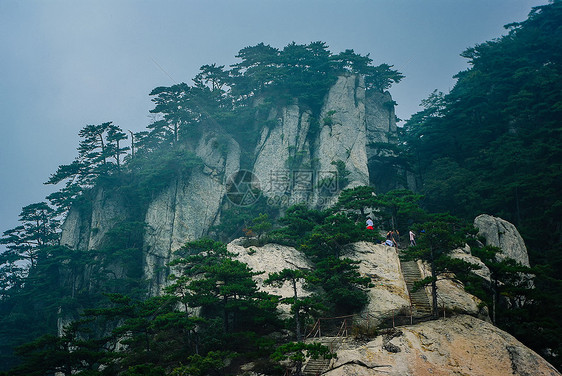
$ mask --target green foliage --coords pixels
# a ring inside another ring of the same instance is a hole
[[[86,375],[111,374],[133,375],[188,374],[204,374],[224,371],[223,357],[236,358],[235,350],[247,354],[270,353],[273,344],[259,337],[280,326],[276,312],[277,298],[259,292],[252,278],[255,274],[246,265],[232,259],[223,245],[207,240],[189,244],[179,251],[168,295],[158,298],[142,298],[142,252],[145,228],[143,223],[149,203],[177,179],[186,178],[204,163],[194,154],[200,143],[208,141],[225,158],[233,137],[242,151],[241,163],[251,163],[257,141],[264,127],[272,125],[271,115],[277,106],[298,103],[302,111],[312,111],[311,123],[317,132],[322,102],[339,75],[363,75],[369,90],[385,90],[402,76],[388,65],[373,67],[371,59],[349,50],[334,56],[323,41],[301,45],[294,42],[281,49],[261,44],[242,49],[236,57],[241,60],[230,69],[214,64],[202,66],[192,86],[184,83],[155,88],[150,94],[153,103],[152,122],[145,131],[127,134],[111,122],[85,126],[79,133],[78,155],[71,163],[61,165],[45,184],[59,185],[60,189],[47,197],[54,208],[43,202],[25,207],[21,214],[22,225],[5,232],[0,242],[9,249],[0,256],[0,325],[0,354],[3,364],[14,365],[10,349],[43,333],[48,335],[23,352],[28,374],[71,373]],[[328,244],[327,254],[342,253],[346,244],[361,235],[350,219],[336,216],[325,222],[327,214],[301,208],[287,212],[287,227],[276,233],[288,243],[305,238],[312,256],[322,261],[321,244]],[[66,216],[71,208],[85,218],[89,217],[93,202],[101,195],[119,199],[127,209],[127,216],[106,233],[99,249],[81,252],[58,246],[59,220]],[[274,227],[271,218],[278,217],[278,209],[268,205],[262,196],[252,207],[233,206],[221,213],[221,224],[214,229],[218,238],[229,240],[242,234],[245,228],[263,237]],[[77,318],[77,312],[85,310],[89,322],[69,326],[69,337],[54,338],[55,321],[61,316],[68,321]],[[306,314],[316,309],[310,300],[296,297],[290,303],[294,312]],[[336,161],[339,188],[346,186],[349,173],[342,161]],[[294,150],[288,164],[302,169],[304,155]],[[108,349],[117,346],[117,341],[126,347],[118,356]],[[346,277],[341,284],[361,285],[356,279]],[[201,318],[187,315],[194,307],[201,310]],[[214,141],[202,140],[202,134],[214,134]],[[323,232],[334,230],[333,236],[322,237]],[[64,368],[52,368],[57,361]],[[236,342],[247,345],[233,348]],[[355,267],[347,265],[351,274]]]
[[[226,360],[233,358],[234,354],[230,352],[222,351],[210,351],[204,356],[197,354],[192,355],[187,358],[188,365],[177,367],[172,370],[171,376],[203,376],[212,373],[222,373],[223,369],[226,368]]]
[[[191,308],[201,308],[203,316],[209,319],[222,319],[221,326],[225,334],[250,329],[255,329],[255,325],[259,323],[262,328],[273,327],[277,325],[275,312],[276,302],[274,298],[268,294],[259,292],[256,283],[251,277],[262,273],[252,271],[247,265],[232,259],[224,247],[218,243],[208,240],[188,244],[187,249],[199,248],[200,252],[195,254],[187,255],[171,264],[180,269],[185,277],[172,276],[174,282],[167,291],[180,297],[181,301]],[[206,259],[202,264],[201,258]],[[252,311],[252,315],[245,314]],[[198,276],[194,279],[189,277]]]
[[[306,270],[298,269],[289,269],[285,268],[281,272],[275,273],[270,273],[268,277],[263,283],[275,286],[280,287],[286,282],[290,282],[293,292],[293,297],[281,299],[279,303],[290,304],[291,308],[291,311],[294,315],[296,340],[299,342],[302,341],[302,332],[301,328],[303,327],[301,313],[303,312],[309,312],[315,307],[310,305],[310,302],[315,299],[299,299],[297,285],[298,282],[302,282],[306,287],[306,281],[311,277],[311,272]]]
[[[402,257],[409,260],[415,260],[420,259],[429,263],[431,267],[431,276],[423,280],[418,286],[431,284],[433,304],[433,313],[434,317],[438,317],[437,306],[438,308],[437,299],[438,293],[436,282],[439,276],[452,274],[467,275],[475,266],[461,260],[452,259],[448,254],[451,250],[464,245],[466,241],[466,234],[465,227],[460,220],[447,214],[438,214],[429,216],[429,221],[413,227],[419,235],[416,240],[417,245],[409,248],[408,252]]]
[[[94,186],[100,177],[120,173],[123,156],[130,148],[122,146],[121,142],[128,138],[119,127],[110,122],[106,122],[99,125],[87,125],[79,131],[79,136],[82,138],[78,147],[78,156],[70,165],[61,165],[45,184],[56,184],[64,182],[64,187],[57,194],[53,194],[48,197],[52,204],[58,207],[58,214],[66,212],[83,191]]]
[[[388,228],[396,229],[405,233],[407,232],[409,223],[418,223],[424,220],[426,215],[424,211],[418,206],[418,202],[423,197],[408,190],[396,189],[380,195],[377,195],[375,199],[376,203],[376,207],[380,208],[380,212],[383,217],[383,219],[389,219]]]
[[[56,371],[70,375],[70,371],[85,375],[154,375],[167,374],[184,375],[202,375],[224,371],[228,365],[227,359],[236,359],[241,356],[249,358],[268,356],[273,350],[273,343],[263,337],[280,328],[276,313],[277,298],[260,292],[252,278],[256,273],[250,270],[248,266],[232,259],[224,244],[207,239],[186,244],[177,254],[183,255],[172,265],[178,274],[174,275],[165,295],[149,298],[128,296],[121,293],[107,293],[105,302],[97,302],[96,307],[84,311],[83,318],[70,324],[62,337],[47,336],[22,347],[23,363],[12,371],[14,375],[34,374],[41,375]],[[200,316],[193,315],[193,308],[200,308]],[[121,350],[114,351],[118,344]]]
[[[165,369],[159,366],[150,363],[132,366],[121,374],[124,376],[162,376],[166,375]]]
[[[486,247],[472,249],[472,254],[480,259],[490,271],[490,284],[484,282],[482,299],[488,302],[492,310],[492,322],[498,324],[497,317],[502,317],[511,305],[521,305],[520,302],[528,301],[530,297],[529,284],[533,270],[520,264],[514,260],[509,258],[500,259],[499,253],[501,249],[491,246],[484,246]],[[499,298],[504,297],[503,301]]]
[[[20,213],[19,220],[22,224],[12,229],[5,231],[0,239],[0,244],[6,245],[6,250],[0,254],[0,270],[2,273],[0,279],[0,300],[5,299],[10,295],[10,290],[15,289],[14,291],[22,287],[28,270],[34,268],[36,265],[40,250],[44,247],[57,245],[59,240],[59,234],[58,230],[59,222],[54,209],[44,202],[41,202],[25,206]]]
[[[373,187],[367,186],[361,186],[349,189],[345,189],[339,194],[337,205],[336,203],[337,208],[352,210],[359,210],[361,215],[361,221],[365,216],[365,211],[369,208],[374,208],[377,206],[378,202],[375,197],[375,191]]]
[[[318,262],[314,274],[316,283],[322,287],[325,292],[325,297],[324,304],[337,314],[349,314],[360,311],[368,302],[368,297],[364,288],[371,286],[371,279],[368,277],[362,277],[358,270],[359,261],[355,261],[345,258],[327,257]]]
[[[292,246],[297,246],[302,244],[302,242],[312,230],[324,220],[326,213],[314,209],[310,209],[304,204],[297,204],[290,207],[286,210],[285,214],[279,221],[284,227],[280,229],[272,231],[268,236],[269,240],[275,242]]]
[[[331,352],[329,348],[319,343],[315,343],[293,342],[294,343],[289,343],[279,346],[271,356],[272,359],[276,361],[280,361],[288,359],[296,363],[296,375],[301,375],[302,364],[307,357],[314,359],[321,357],[325,359],[330,359],[336,357],[336,354]]]
[[[252,220],[250,226],[247,227],[248,230],[257,235],[258,238],[260,238],[266,233],[271,230],[273,226],[270,220],[269,215],[265,214],[260,214]]]
[[[323,121],[324,125],[328,126],[332,126],[333,124],[333,115],[338,111],[332,110],[331,110],[327,112],[325,118],[324,116]]]
[[[554,254],[553,248],[559,243],[560,233],[558,194],[561,188],[560,163],[562,152],[559,122],[562,99],[561,80],[562,68],[558,43],[562,38],[562,31],[556,26],[562,18],[562,5],[557,1],[551,4],[534,8],[527,21],[508,25],[509,32],[507,36],[469,48],[463,54],[472,68],[457,74],[458,81],[449,94],[435,92],[423,103],[426,109],[412,117],[406,126],[406,141],[417,161],[417,169],[426,197],[425,203],[428,209],[434,211],[446,210],[466,218],[485,212],[500,216],[516,224],[530,244],[538,242],[549,251],[534,252],[536,257]]]
[[[31,342],[21,346],[15,351],[25,359],[23,364],[11,370],[8,374],[12,376],[41,376],[58,372],[64,375],[101,375],[96,370],[100,362],[110,362],[113,358],[113,354],[106,352],[103,346],[103,341],[90,340],[81,338],[80,331],[84,325],[84,321],[78,321],[67,326],[61,336],[45,335]]]
[[[246,235],[246,231],[254,224],[254,220],[260,216],[264,220],[262,224],[265,227],[259,231],[267,232],[267,218],[274,218],[278,216],[278,209],[274,206],[268,205],[266,196],[260,195],[257,201],[250,205],[245,206],[235,205],[228,207],[221,212],[221,223],[211,228],[209,232],[214,233],[215,237],[222,241],[230,241],[236,238]]]
[[[140,206],[138,210],[142,219],[149,202],[160,192],[171,185],[173,181],[179,177],[185,178],[189,177],[194,168],[201,168],[203,164],[200,158],[190,151],[182,148],[163,148],[150,153],[138,153],[136,157],[127,164],[127,174],[121,177],[121,181],[111,186],[120,190],[127,196],[131,198],[132,203]]]
[[[336,214],[325,217],[322,224],[315,226],[300,248],[309,256],[316,259],[320,259],[331,256],[338,257],[346,253],[347,249],[347,245],[353,242],[361,240],[365,234],[362,224],[358,225],[345,215],[341,214]]]
[[[435,92],[421,104],[426,109],[414,115],[406,124],[404,141],[409,151],[425,197],[424,204],[429,211],[447,211],[470,220],[483,212],[504,218],[517,226],[527,244],[532,265],[549,265],[535,280],[538,293],[523,306],[501,314],[507,319],[501,325],[512,333],[523,334],[519,338],[560,367],[560,352],[551,357],[553,349],[560,346],[544,346],[562,328],[557,301],[562,295],[559,281],[562,270],[561,250],[562,230],[559,193],[562,189],[562,153],[560,119],[562,107],[562,55],[559,47],[562,40],[562,4],[559,0],[533,8],[526,21],[507,25],[508,34],[503,37],[468,48],[462,55],[470,63],[470,68],[457,74],[455,87],[447,94]],[[473,287],[488,295],[490,287]],[[530,321],[524,323],[519,318],[526,318]],[[508,325],[507,320],[512,320],[516,324]]]
[[[102,251],[92,250],[88,252],[74,251],[62,246],[52,246],[39,249],[36,267],[30,269],[25,281],[25,287],[12,291],[10,299],[0,302],[0,337],[1,361],[6,367],[15,365],[18,360],[12,352],[15,347],[46,334],[54,335],[58,319],[73,320],[75,311],[100,305],[105,299],[102,293],[117,292],[135,294],[141,294],[142,283],[141,278],[142,273],[140,249],[129,249],[120,254],[110,250]],[[101,326],[97,330],[103,330]]]
[[[368,299],[363,287],[368,286],[370,280],[359,276],[357,263],[347,259],[340,259],[349,251],[349,244],[361,240],[374,241],[373,231],[365,229],[362,223],[356,223],[346,215],[342,213],[333,214],[329,211],[322,212],[308,209],[304,204],[291,206],[279,221],[286,226],[270,234],[269,239],[293,245],[306,254],[315,264],[315,272],[305,278],[309,286],[318,290],[322,294],[316,299],[322,302],[321,306],[313,307],[307,301],[298,304],[308,310],[328,309],[333,313],[347,313],[356,312],[365,305]],[[289,275],[273,275],[276,279],[289,280]],[[298,299],[294,298],[291,304],[296,304]]]

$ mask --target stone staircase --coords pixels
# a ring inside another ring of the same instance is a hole
[[[328,370],[330,365],[331,360],[320,357],[317,359],[309,359],[304,365],[302,372],[303,375],[308,376],[313,376],[320,375],[324,372]],[[314,342],[319,342],[323,345],[328,347],[332,352],[336,352],[337,350],[342,344],[346,339],[345,337],[321,337],[316,339]]]
[[[401,261],[402,272],[408,289],[413,310],[413,316],[423,316],[430,315],[432,310],[428,297],[424,288],[421,288],[414,292],[412,292],[415,282],[422,279],[417,263],[413,261]]]
[[[313,376],[320,375],[329,368],[330,363],[330,359],[317,358],[319,359],[311,359],[307,361],[303,369],[302,374],[306,376]]]

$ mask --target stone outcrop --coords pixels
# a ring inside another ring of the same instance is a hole
[[[441,315],[453,313],[457,314],[462,313],[477,316],[481,315],[486,318],[486,312],[481,312],[480,306],[482,301],[473,295],[466,292],[462,283],[455,279],[453,275],[441,275],[436,282],[438,301],[438,310]],[[431,269],[428,264],[419,260],[418,265],[423,279],[431,276]],[[431,286],[426,286],[425,288],[428,295],[431,297]],[[430,304],[434,301],[430,298]]]
[[[369,319],[369,325],[377,325],[388,319],[398,315],[406,316],[410,314],[410,297],[401,267],[401,263],[395,248],[384,245],[361,241],[350,245],[345,257],[353,260],[360,261],[359,268],[360,275],[371,278],[372,286],[367,289],[369,303],[359,315],[363,319]],[[260,290],[268,292],[285,298],[294,296],[292,288],[287,282],[281,288],[264,285],[263,281],[268,277],[269,273],[278,272],[285,268],[296,269],[312,270],[313,266],[304,254],[294,248],[275,244],[268,244],[261,246],[246,246],[243,239],[237,239],[227,245],[229,251],[236,254],[235,259],[248,264],[255,272],[265,272],[254,277]],[[486,317],[479,307],[480,300],[464,291],[463,286],[450,280],[438,280],[439,304],[443,303],[447,314],[456,313],[462,313]],[[298,296],[305,296],[310,295],[309,291],[304,290],[299,282],[298,287]],[[425,264],[418,262],[424,278],[430,270]],[[431,291],[426,290],[430,301]]]
[[[465,246],[465,248],[460,248],[452,250],[449,254],[452,258],[459,259],[468,263],[477,266],[472,272],[482,278],[491,283],[491,273],[488,267],[478,258],[472,255],[470,248],[471,247]]]
[[[392,143],[396,141],[396,135],[397,129],[396,122],[396,118],[394,110],[394,103],[390,93],[386,92],[373,91],[366,92],[365,101],[367,140],[368,152],[373,153],[376,143]],[[369,154],[369,159],[374,154]]]
[[[414,326],[405,326],[381,335],[366,343],[349,342],[341,346],[338,352],[338,356],[324,376],[338,376],[355,375],[359,376],[382,375],[396,376],[453,375],[492,376],[516,375],[525,376],[548,376],[561,375],[553,367],[540,356],[526,347],[512,336],[495,327],[489,323],[467,315],[460,315],[454,317],[421,323]]]
[[[71,208],[65,221],[62,227],[61,241],[61,245],[65,245],[73,249],[87,250],[96,249],[102,246],[108,232],[121,222],[127,219],[129,215],[123,200],[120,196],[114,193],[108,194],[104,189],[98,188],[89,210],[75,206]]]
[[[379,323],[388,318],[398,314],[405,314],[409,313],[410,307],[410,302],[408,290],[401,270],[399,257],[394,247],[389,247],[383,244],[375,244],[367,242],[358,242],[351,245],[352,251],[345,256],[356,261],[360,261],[359,268],[359,272],[364,276],[370,277],[373,285],[368,291],[369,297],[369,304],[363,309],[363,315],[368,315],[371,320],[375,323]]]
[[[495,246],[501,249],[501,253],[497,254],[500,260],[510,258],[529,268],[530,264],[526,247],[522,238],[515,226],[509,222],[499,218],[484,214],[475,217],[474,226],[479,230],[478,235],[484,237],[486,241],[486,245],[490,245]]]
[[[272,199],[285,195],[290,203],[306,202],[312,206],[327,207],[335,201],[333,195],[342,183],[335,174],[337,170],[334,163],[341,161],[349,173],[346,188],[370,184],[370,174],[377,173],[386,174],[369,168],[370,159],[374,164],[379,157],[392,158],[390,154],[381,151],[380,144],[395,142],[397,130],[393,102],[389,94],[366,90],[363,78],[351,75],[340,77],[327,94],[319,116],[315,120],[310,110],[304,110],[296,104],[271,111],[268,120],[269,126],[263,127],[256,149],[253,171],[260,182],[265,195]],[[329,185],[328,192],[319,192],[319,183],[331,180],[337,185]]]
[[[291,194],[294,202],[306,201],[312,192],[312,184],[308,187],[301,187],[304,189],[294,189],[289,169],[295,165],[299,169],[311,171],[311,150],[308,136],[311,115],[309,111],[302,112],[298,105],[291,105],[271,112],[269,119],[277,125],[270,127],[266,126],[262,129],[260,139],[256,147],[256,159],[254,165],[253,172],[259,180],[263,193],[270,198],[277,198],[286,194]]]
[[[187,242],[195,240],[203,236],[211,225],[217,221],[221,204],[226,191],[224,182],[225,178],[239,170],[240,149],[234,141],[230,140],[226,154],[216,147],[216,136],[212,135],[203,136],[195,152],[203,161],[204,167],[200,169],[194,169],[188,177],[177,176],[172,184],[166,189],[149,205],[145,221],[147,228],[145,235],[145,275],[150,284],[149,290],[151,294],[158,294],[165,284],[168,273],[166,267],[172,256],[173,251],[178,249]]]
[[[267,279],[270,273],[280,272],[284,269],[296,269],[311,270],[313,267],[310,261],[300,252],[294,248],[275,244],[266,244],[262,246],[245,246],[243,239],[237,239],[227,245],[228,251],[236,254],[235,259],[246,264],[255,272],[264,272],[261,274],[254,276],[260,290],[285,298],[290,298],[294,296],[293,286],[287,281],[282,286],[278,287],[264,284],[264,280]],[[297,296],[302,297],[310,296],[310,292],[304,289],[301,281],[297,281]],[[289,313],[289,306],[285,305],[279,306],[285,313]]]
[[[145,248],[150,255],[166,260],[171,252],[187,241],[206,235],[211,225],[219,223],[228,177],[240,169],[241,163],[256,176],[266,197],[282,196],[286,205],[304,202],[311,206],[325,207],[334,203],[338,189],[345,188],[342,180],[335,177],[336,167],[333,162],[342,161],[348,173],[348,187],[370,184],[374,175],[386,176],[390,166],[370,168],[381,154],[380,145],[373,149],[373,144],[394,143],[397,131],[391,94],[365,89],[364,78],[353,75],[340,76],[327,94],[319,114],[315,114],[297,103],[280,107],[272,106],[266,123],[252,125],[261,132],[254,150],[254,160],[242,160],[239,145],[229,135],[204,133],[193,151],[205,162],[202,170],[195,169],[190,176],[177,176],[149,205],[145,219],[146,223]],[[71,208],[63,227],[62,242],[73,249],[92,249],[101,246],[108,229],[130,215],[118,196],[107,195],[100,189],[90,209]],[[147,257],[147,270],[163,265]],[[216,148],[217,143],[225,144],[225,138],[227,147]]]
[[[241,165],[253,173],[266,197],[284,199],[273,203],[287,206],[304,201],[310,207],[324,208],[334,203],[339,189],[372,183],[374,176],[387,176],[390,168],[397,173],[394,166],[377,164],[380,158],[387,161],[394,156],[382,151],[381,144],[395,144],[397,130],[393,102],[390,94],[366,89],[363,77],[352,75],[340,76],[328,91],[318,115],[297,102],[284,106],[270,106],[266,123],[248,124],[260,133],[254,148],[252,160],[241,160],[241,155],[252,156],[252,150],[241,152],[239,144],[228,134],[203,133],[190,149],[204,162],[202,167],[193,169],[189,176],[178,176],[148,203],[145,218],[137,218],[139,212],[129,213],[123,199],[114,193],[109,194],[100,189],[88,209],[72,207],[63,226],[62,243],[74,249],[87,250],[101,247],[109,230],[123,220],[145,221],[144,248],[145,253],[144,262],[145,278],[149,281],[151,294],[158,294],[165,282],[168,272],[166,266],[175,250],[187,242],[207,235],[211,226],[220,223],[222,211],[231,204],[226,196],[229,178],[239,171]],[[348,174],[345,179],[336,175],[337,169],[333,163],[342,161]],[[397,187],[384,186],[388,189]]]
[[[317,157],[320,171],[336,171],[332,162],[343,161],[349,173],[348,179],[350,187],[369,184],[369,175],[367,163],[367,143],[365,105],[365,85],[362,77],[350,76],[342,76],[329,91],[320,115],[320,124],[321,128],[318,142]]]

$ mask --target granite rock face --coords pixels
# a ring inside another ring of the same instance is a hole
[[[319,115],[315,120],[311,112],[295,104],[271,111],[267,122],[274,125],[263,127],[256,147],[253,171],[262,185],[262,189],[267,197],[278,200],[283,196],[290,204],[305,202],[311,206],[326,207],[334,203],[335,199],[334,194],[337,189],[369,184],[371,173],[386,173],[369,167],[370,162],[376,163],[376,159],[380,157],[388,158],[390,155],[381,151],[380,144],[395,143],[397,133],[393,102],[389,93],[382,93],[366,90],[362,76],[340,76],[327,95]],[[335,163],[342,161],[349,174],[344,187],[342,180],[337,179]],[[327,190],[321,192],[316,188],[323,183]],[[379,148],[373,148],[374,143],[379,143]]]
[[[224,182],[225,176],[229,176],[239,170],[240,151],[237,143],[230,139],[226,153],[215,147],[216,141],[214,134],[202,137],[195,153],[203,160],[204,167],[200,169],[194,169],[188,177],[175,177],[173,184],[166,189],[149,205],[145,221],[147,228],[144,241],[145,249],[145,260],[144,265],[145,275],[150,285],[149,290],[151,294],[158,294],[165,285],[168,273],[166,264],[171,260],[172,253],[187,242],[195,240],[203,236],[211,225],[216,222],[226,189]]]
[[[255,176],[265,196],[283,207],[302,202],[311,207],[325,208],[336,203],[338,191],[344,188],[373,183],[373,176],[388,176],[388,170],[396,167],[376,164],[379,157],[386,161],[392,156],[384,151],[379,145],[396,143],[396,122],[391,94],[366,89],[363,77],[352,75],[340,76],[327,93],[319,113],[313,114],[309,108],[302,106],[295,100],[293,104],[270,107],[266,123],[247,124],[250,128],[259,130],[254,149],[241,151],[239,145],[231,135],[205,131],[189,149],[204,161],[202,167],[193,169],[189,176],[178,176],[149,203],[144,218],[133,218],[126,205],[126,198],[99,190],[89,210],[71,208],[63,227],[62,243],[74,249],[89,250],[102,246],[108,231],[124,220],[144,221],[146,225],[143,248],[145,277],[151,282],[150,294],[159,294],[168,274],[166,265],[170,260],[174,251],[187,242],[207,235],[211,226],[220,223],[222,211],[230,205],[227,198],[228,178],[240,171],[241,164]],[[336,163],[343,162],[348,173],[346,179],[337,175]]]
[[[246,264],[255,272],[263,272],[261,274],[254,276],[260,290],[284,298],[292,298],[294,295],[293,286],[287,281],[280,287],[273,286],[264,284],[264,280],[267,279],[270,273],[276,273],[280,272],[284,269],[297,269],[312,270],[313,266],[306,256],[294,248],[276,244],[266,244],[262,246],[245,246],[242,239],[237,239],[227,245],[228,251],[236,254],[235,259]],[[310,295],[311,293],[303,288],[302,281],[297,281],[297,296],[302,298]],[[285,314],[289,314],[289,305],[281,305],[280,308]]]
[[[451,251],[449,254],[452,258],[460,259],[466,262],[478,266],[472,272],[480,277],[484,279],[488,282],[491,282],[491,273],[488,267],[478,258],[472,255],[469,247],[467,246],[463,249],[459,248]]]
[[[402,315],[410,313],[410,298],[396,249],[385,245],[361,241],[350,245],[344,257],[360,262],[359,267],[360,275],[371,278],[372,286],[367,289],[369,303],[363,310],[359,316],[368,318],[370,325],[378,324],[396,315]],[[238,239],[228,244],[228,250],[236,254],[236,259],[247,264],[255,271],[264,273],[254,277],[260,290],[268,292],[285,298],[293,296],[293,291],[288,282],[280,288],[264,285],[263,281],[267,278],[269,273],[278,272],[285,268],[296,269],[312,270],[313,266],[303,253],[294,248],[275,244],[268,244],[261,246],[244,246],[244,239]],[[480,301],[472,295],[465,292],[462,286],[451,281],[438,281],[438,290],[441,298],[440,302],[444,302],[447,312],[471,314],[476,316],[481,313],[478,305]],[[303,289],[299,282],[298,291],[298,296],[306,296],[311,293]],[[420,267],[424,273],[429,273],[428,267],[420,263]]]
[[[491,245],[501,248],[501,253],[497,255],[500,260],[510,258],[529,268],[530,264],[526,247],[522,238],[515,226],[509,222],[499,218],[484,214],[475,217],[474,226],[479,230],[478,235],[483,236],[486,240],[486,245]]]
[[[291,105],[271,112],[269,119],[277,125],[270,127],[263,127],[255,153],[256,157],[253,168],[253,172],[260,183],[263,193],[272,200],[279,200],[281,196],[290,195],[295,203],[305,201],[309,198],[311,191],[305,189],[301,191],[292,189],[291,169],[296,169],[304,171],[311,171],[310,161],[312,157],[308,134],[310,126],[310,112],[301,110],[298,105]]]
[[[346,257],[356,261],[360,261],[359,268],[359,272],[364,276],[370,277],[373,287],[368,289],[369,299],[369,303],[363,310],[363,315],[368,315],[374,323],[379,323],[395,314],[399,314],[408,313],[410,309],[410,301],[409,294],[401,268],[399,257],[394,247],[389,247],[383,244],[377,244],[366,242],[357,242],[352,245],[352,251]]]
[[[516,375],[523,376],[550,376],[561,375],[552,366],[536,353],[526,347],[512,336],[488,323],[468,315],[460,315],[454,317],[421,323],[416,325],[397,328],[391,335],[381,335],[366,343],[345,343],[337,350],[338,358],[331,364],[331,369],[322,374],[329,376],[355,375],[360,376],[382,375],[397,376],[443,376],[447,375],[496,376]]]
[[[453,275],[449,276],[444,275],[439,277],[436,282],[438,299],[438,312],[448,314],[454,313],[457,314],[461,313],[476,316],[482,315],[486,317],[486,312],[481,312],[480,305],[482,303],[480,299],[464,290],[464,285],[455,279]],[[418,266],[420,270],[422,278],[427,278],[431,276],[431,269],[428,263],[418,260]],[[425,288],[428,295],[430,304],[434,304],[431,298],[431,286],[426,286]]]
[[[102,246],[107,232],[114,228],[115,226],[129,217],[129,214],[124,202],[125,200],[117,194],[109,194],[103,189],[99,188],[96,193],[95,198],[92,202],[90,210],[87,210],[76,207],[71,208],[65,221],[62,227],[61,244],[73,249],[87,250],[96,249]]]
[[[343,161],[349,173],[349,187],[369,184],[369,175],[367,163],[367,140],[365,106],[365,89],[364,81],[361,77],[351,76],[342,76],[329,91],[320,115],[320,124],[321,128],[318,143],[317,157],[320,171],[335,171],[336,169],[332,163],[339,161]]]

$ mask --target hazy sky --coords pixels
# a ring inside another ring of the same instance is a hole
[[[227,66],[236,62],[235,54],[242,48],[262,42],[281,48],[290,43],[326,42],[333,54],[350,48],[361,54],[369,53],[375,64],[387,63],[392,65],[407,77],[389,90],[397,104],[397,116],[406,120],[419,109],[417,104],[435,89],[446,92],[454,85],[453,75],[467,68],[466,60],[458,55],[467,48],[505,34],[504,24],[524,20],[533,6],[546,4],[547,0],[185,0],[94,1],[58,0],[0,0],[0,233],[17,225],[18,215],[23,206],[44,200],[56,187],[42,185],[60,164],[69,164],[77,154],[78,131],[86,125],[112,121],[126,130],[139,131],[149,125],[148,111],[153,107],[148,94],[153,88],[191,81],[201,65],[215,63]]]

